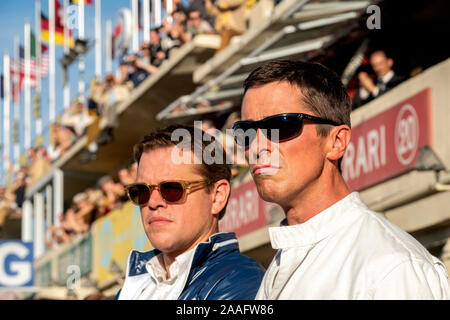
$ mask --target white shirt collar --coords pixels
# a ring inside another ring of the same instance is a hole
[[[391,80],[391,79],[394,75],[394,74],[393,70],[391,70],[383,76],[381,78],[382,82],[385,84]]]
[[[285,225],[269,228],[269,235],[273,249],[283,249],[292,247],[307,246],[313,245],[339,229],[344,225],[349,223],[355,219],[358,214],[358,210],[348,210],[360,205],[365,206],[360,199],[359,193],[353,192],[334,204],[303,223],[291,226]]]
[[[192,259],[195,252],[195,248],[194,248],[181,254],[176,257],[174,262],[170,265],[169,269],[170,273],[170,279],[167,279],[167,273],[164,266],[163,260],[162,253],[155,256],[146,263],[146,268],[150,275],[159,283],[166,281],[176,280],[183,272],[189,272],[190,268],[190,264]]]

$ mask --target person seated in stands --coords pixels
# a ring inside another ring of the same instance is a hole
[[[246,2],[245,0],[217,0],[213,1],[209,0],[205,0],[205,4],[208,14],[215,16],[215,30],[219,33],[221,40],[220,46],[215,53],[216,55],[228,46],[232,37],[240,35],[244,33],[246,29],[246,18],[245,14]]]
[[[187,15],[184,10],[179,9],[172,12],[173,22],[171,33],[170,33],[174,40],[175,39],[179,39],[180,41],[180,46],[181,46],[186,43],[191,41],[191,37],[186,31]]]
[[[77,99],[64,113],[61,119],[61,124],[67,127],[71,127],[75,132],[77,137],[81,136],[85,133],[86,127],[94,120],[90,116],[87,108]]]
[[[128,200],[123,185],[119,183],[115,183],[112,177],[108,175],[101,177],[98,184],[104,193],[105,194],[104,198],[106,207],[110,211],[121,206],[124,202]]]
[[[360,71],[358,74],[358,79],[360,83],[360,87],[353,98],[352,108],[355,109],[369,102],[390,90],[405,80],[405,77],[395,74],[392,68],[394,64],[393,58],[383,50],[375,50],[370,55],[370,64],[376,76],[375,82],[366,71]]]
[[[141,59],[136,55],[130,55],[124,58],[124,62],[131,68],[131,72],[128,70],[128,76],[126,80],[132,82],[134,88],[138,87],[147,77],[150,74],[157,72],[158,68],[150,64],[147,64]]]
[[[53,224],[49,226],[49,230],[52,238],[48,238],[45,232],[45,239],[46,245],[48,249],[52,249],[54,244],[61,244],[71,242],[73,237],[76,233],[71,227],[66,218],[67,211],[59,216],[60,226],[53,225]]]
[[[193,38],[198,35],[201,34],[210,34],[214,33],[214,29],[213,28],[207,21],[203,19],[201,12],[198,10],[192,10],[188,12],[187,29],[187,31],[191,38]]]
[[[105,127],[100,134],[97,140],[98,145],[103,145],[108,143],[113,140],[113,133],[114,129],[118,124],[117,105],[127,99],[130,95],[130,87],[126,85],[121,85],[116,83],[115,75],[111,74],[106,74],[101,94],[99,98],[99,104],[102,118],[106,120],[105,123]]]
[[[80,192],[74,196],[73,200],[75,207],[75,216],[76,214],[78,224],[80,228],[81,232],[87,231],[92,221],[95,214],[95,204],[90,201],[89,196],[87,192]]]
[[[149,48],[150,54],[150,61],[153,66],[158,67],[163,63],[163,61],[167,59],[168,55],[166,51],[164,51],[161,45],[161,37],[159,32],[159,28],[155,28],[157,29],[152,29],[150,32],[150,44],[148,48]]]
[[[183,23],[186,19],[186,15],[182,11],[176,12],[175,11],[172,13],[173,17],[173,22],[172,24],[166,16],[164,19],[162,25],[159,30],[162,35],[161,46],[164,51],[168,53],[168,57],[170,58],[170,55],[173,54],[173,49],[181,47],[185,43],[190,41],[189,35],[185,31]]]
[[[15,197],[13,193],[9,190],[2,186],[0,186],[0,230],[4,227],[4,223],[11,217],[14,215],[20,215],[20,210],[17,209],[17,206],[15,202]]]
[[[118,175],[120,183],[124,186],[134,183],[136,178],[137,172],[137,164],[138,163],[134,162],[132,164],[126,167],[119,170]]]
[[[12,194],[15,204],[15,208],[21,209],[24,201],[25,201],[25,196],[27,187],[32,184],[32,182],[28,174],[28,170],[30,170],[26,167],[22,167],[17,173],[13,185],[9,187],[8,194]]]
[[[46,148],[41,146],[33,149],[29,150],[30,165],[29,166],[28,173],[30,177],[30,185],[32,185],[39,181],[49,170],[51,166],[51,160],[47,153]]]
[[[85,233],[89,228],[89,224],[86,222],[85,217],[91,213],[94,208],[93,205],[88,203],[87,199],[87,195],[83,192],[75,195],[73,199],[73,202],[70,208],[66,211],[65,215],[65,219],[67,224],[66,229],[71,231],[75,234]]]
[[[53,140],[49,146],[47,150],[48,155],[53,163],[55,161],[58,159],[65,154],[65,153],[72,145],[75,141],[76,135],[70,128],[59,124],[54,124]]]
[[[97,159],[98,144],[96,140],[100,132],[100,107],[99,102],[101,97],[103,93],[103,83],[99,81],[96,76],[91,82],[90,87],[90,91],[91,95],[88,99],[88,113],[92,121],[86,129],[86,134],[87,140],[86,145],[86,149],[80,157],[80,162],[85,163]]]
[[[211,26],[214,26],[215,22],[215,20],[214,16],[208,14],[208,13],[205,6],[205,0],[187,0],[190,2],[185,10],[188,13],[192,11],[199,11],[202,18],[204,20]]]

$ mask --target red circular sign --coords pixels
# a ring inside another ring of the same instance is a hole
[[[412,162],[416,155],[418,150],[419,138],[419,121],[417,113],[413,106],[409,104],[405,104],[400,110],[397,117],[395,128],[395,151],[399,162],[406,166]]]

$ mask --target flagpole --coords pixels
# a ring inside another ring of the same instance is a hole
[[[111,19],[107,19],[106,24],[106,37],[105,41],[106,59],[106,63],[105,65],[106,69],[106,73],[112,73],[112,21]]]
[[[11,158],[10,149],[10,138],[11,140],[10,131],[10,118],[11,96],[11,91],[10,80],[11,82],[10,73],[10,57],[8,53],[5,53],[3,57],[4,80],[3,83],[4,90],[3,109],[3,131],[4,129],[3,138],[3,151],[4,159],[1,159],[3,166],[3,185],[6,185],[6,179],[8,168],[8,161],[5,161],[5,158],[9,159]]]
[[[138,16],[138,1],[140,0],[131,0],[132,21],[132,49],[133,53],[137,53],[139,49],[139,37]]]
[[[64,0],[63,6],[64,14],[64,25],[63,23],[64,31],[64,54],[68,54],[69,52],[69,37],[68,18],[67,11],[69,4],[69,0]],[[66,68],[66,77],[63,85],[64,103],[63,101],[64,109],[65,110],[69,109],[70,104],[70,86],[69,84],[67,72],[68,71]]]
[[[55,53],[55,0],[48,0],[49,6],[49,126],[53,125],[56,119],[55,100],[55,64],[56,60]]]
[[[161,14],[161,4],[162,0],[153,0],[154,15],[155,27],[157,27],[161,26],[162,19]]]
[[[30,78],[31,70],[30,59],[31,59],[30,44],[31,39],[30,34],[30,24],[27,18],[24,28],[24,47],[25,73],[24,71],[25,79],[24,88],[25,92],[24,99],[25,114],[24,123],[24,132],[25,134],[24,139],[25,151],[29,150],[31,146],[31,95]]]
[[[42,74],[41,73],[41,40],[41,0],[36,0],[35,5],[35,11],[36,27],[35,25],[36,33],[36,66],[38,71],[36,77],[36,89],[35,94],[39,96],[40,100],[41,90],[41,78]],[[42,133],[42,115],[43,114],[39,113],[39,117],[36,118],[35,121],[36,136],[40,136]]]
[[[172,0],[166,0],[166,16],[170,16],[173,10],[173,4]]]
[[[102,33],[101,26],[101,0],[95,0],[95,74],[98,80],[100,81],[101,76],[102,72],[102,57],[101,34]]]
[[[79,64],[78,62],[79,72],[79,101],[84,104],[85,102],[85,82],[84,77],[85,67],[85,63],[84,54],[81,54],[79,58]],[[80,0],[82,1],[78,1],[78,37],[80,40],[84,40],[85,36],[85,17],[84,13],[85,5],[84,0]]]
[[[150,43],[150,0],[143,0],[143,34],[144,42]]]
[[[14,35],[14,61],[15,69],[14,76],[15,80],[14,93],[14,109],[13,116],[14,120],[13,125],[13,141],[14,145],[13,154],[14,159],[12,163],[14,164],[18,163],[19,158],[20,154],[19,133],[20,111],[21,104],[20,101],[21,96],[20,83],[21,62],[20,53],[20,39],[18,35]]]

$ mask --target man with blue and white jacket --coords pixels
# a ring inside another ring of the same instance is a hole
[[[124,285],[117,295],[119,300],[202,299],[234,299],[245,300],[254,299],[264,274],[264,269],[255,261],[239,253],[238,242],[234,233],[219,233],[218,222],[224,215],[230,192],[230,169],[226,162],[225,153],[219,142],[205,137],[206,133],[197,128],[186,126],[172,126],[157,131],[146,136],[134,147],[134,155],[138,165],[137,182],[126,187],[127,193],[131,201],[140,206],[142,221],[147,237],[155,249],[147,252],[132,251],[129,255]],[[209,157],[213,157],[213,161],[205,161]]]

